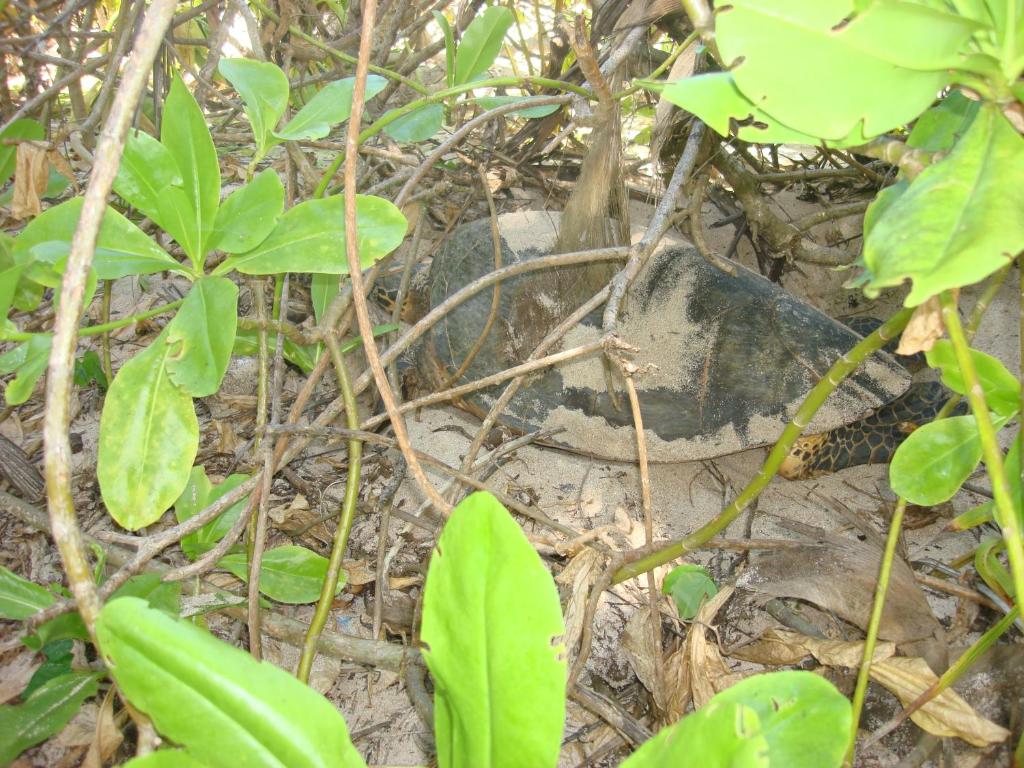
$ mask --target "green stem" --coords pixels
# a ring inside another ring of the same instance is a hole
[[[436,103],[442,103],[447,99],[479,88],[498,87],[514,87],[528,85],[572,92],[589,99],[594,97],[591,92],[574,84],[548,78],[527,76],[529,77],[499,77],[460,85],[438,91],[411,102],[402,107],[390,110],[361,132],[358,139],[360,145],[393,122],[425,106]],[[344,153],[338,153],[323,175],[314,193],[314,197],[323,197],[331,180],[346,159]]]
[[[1017,604],[1024,595],[1024,544],[1021,537],[1020,522],[1014,506],[1005,470],[1002,452],[999,446],[991,417],[960,320],[955,301],[948,291],[941,294],[942,316],[953,346],[967,390],[967,395],[977,423],[983,456],[992,487],[995,504],[995,517],[1001,528],[1006,546],[1014,588],[1014,599]]]
[[[881,348],[901,332],[914,312],[908,308],[897,313],[838,360],[807,395],[794,417],[773,447],[760,471],[728,507],[712,520],[685,538],[662,546],[630,563],[624,565],[613,575],[613,584],[630,579],[702,546],[710,539],[720,533],[748,507],[773,478],[792,447],[814,415],[834,389],[871,354]]]
[[[855,753],[857,734],[879,630],[885,603],[885,598],[891,576],[892,567],[901,531],[902,523],[907,503],[906,499],[900,498],[895,508],[880,567],[876,592],[865,640],[862,660],[852,701],[852,717],[847,751],[844,766],[852,766]]]
[[[349,536],[357,505],[361,464],[362,442],[352,438],[348,443],[348,473],[341,515],[336,529],[327,571],[313,618],[306,634],[296,676],[303,682],[308,682],[319,638],[327,621],[337,587]],[[360,422],[358,407],[344,358],[336,339],[329,332],[324,339],[332,358],[345,406],[347,428],[358,431]]]
[[[109,332],[175,309],[181,306],[184,300],[180,299],[176,301],[154,307],[143,312],[105,323],[89,326],[79,329],[78,337],[92,336]],[[27,341],[39,334],[19,331],[0,332],[0,341]]]

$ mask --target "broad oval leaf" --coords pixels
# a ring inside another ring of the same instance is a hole
[[[31,395],[39,379],[46,370],[51,348],[52,334],[35,334],[29,340],[0,356],[0,373],[9,373],[17,370],[15,378],[7,383],[4,396],[8,406],[23,404]]]
[[[178,312],[166,327],[167,343],[170,349],[166,364],[167,372],[172,382],[193,397],[203,397],[214,394],[218,389],[229,365],[237,324],[237,306],[238,288],[234,283],[224,277],[207,277],[196,280]]]
[[[290,88],[287,78],[281,68],[271,62],[264,62],[243,58],[222,58],[218,64],[218,70],[234,87],[242,99],[245,112],[251,124],[257,147],[254,160],[260,160],[269,149],[279,142],[273,135],[273,131],[283,115],[287,106]]]
[[[422,632],[425,660],[435,681],[435,733],[440,766],[531,766],[538,768],[557,765],[563,725],[566,669],[562,639],[564,629],[557,592],[551,576],[515,521],[492,495],[478,491],[458,505],[446,523],[430,563],[424,593]]]
[[[443,106],[439,104],[427,104],[384,125],[383,129],[393,140],[401,142],[418,142],[425,141],[435,135],[442,128],[444,112]],[[383,120],[398,110],[394,110],[384,115]]]
[[[952,497],[979,463],[982,452],[976,421],[973,415],[964,415],[932,422],[919,427],[898,447],[890,466],[890,484],[893,491],[914,504],[929,506],[946,501]]]
[[[247,184],[234,191],[227,197],[218,210],[213,231],[207,244],[207,251],[221,251],[234,254],[246,252],[260,244],[273,230],[284,209],[284,188],[274,169],[266,169],[258,174]]]
[[[716,72],[686,78],[665,84],[661,91],[662,96],[668,101],[698,116],[720,135],[727,137],[734,132],[742,140],[757,143],[787,143],[816,144],[818,138],[786,126],[757,107],[736,87],[732,74],[728,72]],[[646,87],[655,87],[655,83],[645,83]]]
[[[958,64],[960,50],[978,26],[966,18],[910,3],[872,3],[860,9],[854,0],[819,0],[813,3],[772,4],[756,0],[732,0],[715,17],[716,40],[724,65],[729,66],[739,90],[758,107],[793,129],[828,140],[841,140],[858,133],[868,139],[912,120],[932,103],[937,93],[951,80],[950,69]],[[810,91],[816,95],[812,100],[805,97]]]
[[[686,621],[696,616],[704,600],[717,594],[718,588],[704,567],[696,564],[686,563],[675,568],[666,575],[662,587],[662,593],[671,597],[676,606],[679,615]]]
[[[174,511],[177,521],[181,523],[197,514],[222,496],[240,485],[249,479],[247,475],[232,474],[216,487],[208,480],[204,466],[196,466],[191,471],[187,485],[175,504]],[[247,496],[216,517],[197,531],[182,538],[180,545],[183,552],[190,560],[194,560],[211,549],[226,535],[246,506]]]
[[[979,381],[985,394],[987,404],[991,409],[1004,416],[1012,416],[1019,410],[1021,386],[1019,380],[1011,374],[1000,360],[983,352],[972,348],[970,353]],[[951,342],[947,339],[941,339],[925,354],[929,366],[941,369],[943,383],[953,391],[963,395],[967,395],[967,388]]]
[[[114,191],[126,201],[165,229],[160,216],[160,200],[165,190],[171,186],[181,186],[183,181],[175,158],[159,140],[142,131],[133,131],[128,137],[114,185]]]
[[[92,266],[98,279],[115,279],[129,275],[150,274],[167,270],[185,272],[184,268],[135,225],[115,210],[108,206],[102,222]],[[48,209],[33,220],[14,241],[13,256],[16,264],[37,261],[52,265],[62,264],[70,252],[70,247],[81,213],[84,198],[77,197]]]
[[[148,715],[162,736],[184,747],[192,758],[212,768],[243,766],[258,768],[353,768],[366,766],[349,739],[343,718],[325,698],[286,672],[265,662],[257,662],[248,654],[216,638],[191,623],[171,617],[134,597],[109,601],[101,612],[96,627],[100,648],[117,683],[132,704]]]
[[[784,766],[788,768],[837,768],[842,764],[852,717],[850,703],[830,682],[815,674],[804,671],[784,671],[752,676],[717,694],[698,711],[663,729],[622,764],[621,768],[653,768],[672,765],[715,766]]]
[[[500,49],[506,33],[515,20],[512,11],[502,6],[493,6],[486,9],[483,14],[473,20],[464,33],[456,51],[455,62],[455,85],[469,83],[487,70],[494,61]]]
[[[103,673],[71,672],[49,680],[34,691],[25,702],[17,706],[0,706],[0,765],[7,765],[13,762],[21,752],[59,732],[75,716],[84,700],[97,694],[98,680],[103,677]]]
[[[194,266],[196,273],[200,272],[203,261],[204,251],[201,239],[201,232],[197,225],[197,216],[186,193],[181,187],[171,186],[164,189],[157,204],[157,215],[154,219],[182,248]]]
[[[300,546],[288,545],[267,550],[263,555],[260,580],[260,592],[273,600],[289,604],[302,604],[315,602],[319,597],[329,563],[326,558]],[[218,562],[218,567],[223,568],[244,581],[248,581],[248,561],[245,553],[228,554]],[[338,584],[338,593],[343,588],[345,579],[341,573]]]
[[[0,565],[0,618],[11,620],[24,620],[55,602],[56,598],[50,591]]]
[[[1011,261],[1024,247],[1024,186],[1018,182],[1024,177],[1024,140],[994,106],[983,106],[966,133],[945,159],[921,171],[907,191],[886,210],[866,237],[863,259],[871,278],[864,290],[870,296],[876,296],[882,288],[898,285],[908,278],[914,283],[904,305],[915,306],[943,290],[980,281]]]
[[[907,146],[930,152],[948,151],[968,128],[975,117],[982,102],[969,99],[959,91],[954,91],[919,117],[907,138]]]
[[[124,764],[122,768],[209,768],[208,764],[195,760],[186,750],[178,749],[162,749],[141,757],[135,757]]]
[[[161,142],[174,157],[183,178],[183,191],[191,206],[188,241],[200,244],[195,255],[190,254],[197,270],[205,253],[205,244],[212,230],[220,199],[221,179],[216,150],[202,111],[180,77],[175,75],[166,100],[161,129]]]
[[[303,272],[337,274],[347,274],[349,270],[345,250],[344,199],[341,195],[303,202],[284,213],[274,230],[261,244],[251,251],[227,258],[217,269],[215,274],[224,274],[233,269],[246,274],[276,274],[286,272]],[[405,236],[407,224],[400,210],[387,200],[373,196],[357,195],[356,206],[360,263],[364,269],[397,248]]]
[[[332,82],[323,88],[279,131],[274,132],[277,138],[285,140],[305,140],[318,139],[327,136],[333,126],[347,120],[351,112],[354,76]],[[387,86],[387,79],[377,75],[367,75],[365,100],[369,100]]]
[[[116,375],[108,391],[100,422],[97,473],[103,500],[115,521],[124,528],[135,530],[155,522],[180,495],[185,486],[198,448],[199,436],[198,423],[191,397],[172,382],[168,374],[167,365],[171,350],[165,330],[151,345],[126,363]]]

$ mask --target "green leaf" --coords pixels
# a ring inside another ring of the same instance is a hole
[[[28,647],[38,649],[48,644],[67,639],[89,641],[89,636],[81,617],[77,611],[63,614],[52,620],[45,623],[38,628],[34,634],[22,638],[23,643]]]
[[[274,135],[283,140],[302,140],[319,139],[327,136],[333,126],[347,120],[351,112],[354,76],[332,82],[322,89],[279,131]],[[387,79],[377,75],[367,75],[365,100],[367,101],[386,87]]]
[[[29,698],[33,692],[50,680],[68,674],[72,672],[74,642],[70,639],[61,639],[47,644],[40,649],[46,660],[33,674],[25,689],[20,695],[23,700]]]
[[[696,616],[704,600],[717,594],[718,588],[704,567],[694,564],[684,564],[673,569],[665,578],[662,588],[662,593],[671,596],[682,619],[689,620]]]
[[[215,148],[202,111],[180,77],[175,75],[166,100],[161,129],[161,142],[174,157],[183,178],[184,194],[191,206],[188,241],[200,244],[195,253],[189,254],[197,271],[205,254],[205,244],[212,231],[219,203],[221,183],[219,164]]]
[[[155,522],[180,495],[186,484],[198,448],[199,436],[198,424],[191,397],[171,381],[166,367],[173,350],[164,331],[152,345],[124,364],[112,383],[101,415],[97,467],[97,474],[103,499],[113,519],[124,528],[135,530]]]
[[[767,3],[762,0],[732,0],[715,15],[716,39],[723,63],[729,68],[740,91],[758,107],[793,129],[828,140],[842,140],[857,133],[868,139],[905,124],[925,110],[951,78],[950,69],[958,65],[960,51],[978,25],[965,18],[913,3],[885,3],[857,4],[852,0],[819,0],[813,3]]]
[[[284,359],[307,374],[312,370],[316,361],[316,345],[298,345],[285,337],[284,344]],[[258,354],[258,332],[254,330],[239,329],[236,333],[232,354],[236,356],[254,356]],[[273,355],[276,350],[276,345],[272,336],[268,340],[268,346],[269,354]]]
[[[183,180],[175,158],[160,141],[144,132],[137,131],[129,133],[113,190],[126,201],[165,229],[160,212],[160,201],[166,189],[172,186],[181,187]]]
[[[424,593],[422,632],[425,660],[435,681],[435,732],[440,766],[508,767],[557,765],[564,718],[566,666],[562,641],[564,630],[557,591],[548,571],[514,520],[493,496],[478,491],[458,505],[447,522],[430,563]]]
[[[51,679],[41,686],[20,706],[0,706],[0,765],[6,765],[14,761],[20,753],[57,733],[71,720],[85,700],[95,695],[98,689],[98,680],[104,676],[102,672],[96,673],[73,672]]]
[[[164,582],[158,573],[143,573],[130,578],[113,593],[110,600],[130,597],[143,599],[153,608],[175,617],[180,613],[182,582]]]
[[[207,251],[222,251],[228,253],[243,253],[259,245],[273,230],[284,209],[284,188],[274,169],[266,169],[258,174],[246,185],[232,192],[221,205],[218,210],[213,231],[207,244]]]
[[[890,466],[890,484],[893,491],[915,505],[929,506],[944,502],[952,497],[979,463],[982,452],[976,421],[974,415],[964,415],[932,422],[919,427],[898,447]],[[997,429],[1002,427],[1006,419],[997,415],[993,420]]]
[[[108,383],[105,376],[99,356],[94,350],[89,350],[76,360],[73,375],[74,384],[79,387],[84,388],[96,383],[100,390],[105,392],[108,387]]]
[[[256,248],[244,254],[229,257],[215,270],[215,274],[223,274],[233,269],[246,274],[276,274],[286,272],[300,272],[348,274],[348,265],[345,253],[344,200],[342,195],[305,201],[285,212],[272,233]],[[379,197],[358,195],[356,200],[359,256],[362,267],[366,268],[398,247],[405,235],[407,224],[404,216],[392,203]]]
[[[865,238],[869,235],[877,222],[884,216],[886,212],[909,189],[910,183],[905,179],[901,178],[892,185],[881,190],[869,206],[865,213],[863,227]]]
[[[515,20],[513,14],[507,7],[493,6],[486,9],[483,14],[474,19],[464,33],[458,47],[455,58],[455,86],[468,83],[487,71],[499,53],[505,35]]]
[[[56,599],[50,591],[39,585],[16,574],[5,567],[0,566],[0,619],[23,620],[54,603]]]
[[[290,90],[288,80],[281,68],[271,62],[263,62],[242,58],[221,58],[218,64],[218,70],[234,87],[243,101],[245,112],[251,124],[256,143],[254,162],[260,160],[268,150],[280,142],[274,137],[273,132],[284,113],[287,106]]]
[[[720,135],[728,137],[734,134],[744,141],[755,143],[785,143],[818,144],[818,138],[786,126],[757,107],[737,88],[730,72],[717,72],[690,77],[666,84],[660,90],[666,100],[698,116]],[[643,86],[656,90],[661,84],[648,81],[640,81]]]
[[[959,91],[955,91],[919,117],[907,139],[907,146],[931,152],[946,151],[950,150],[958,139],[969,127],[976,116],[981,102],[969,99]]]
[[[167,373],[174,384],[192,397],[204,397],[216,393],[225,374],[230,360],[236,330],[238,288],[232,281],[222,277],[206,277],[195,281],[183,304],[166,328],[166,342],[171,352],[166,359]]]
[[[115,279],[130,275],[150,274],[168,270],[184,272],[184,268],[135,225],[112,208],[108,207],[102,222],[92,266],[98,279]],[[31,221],[15,240],[13,250],[14,263],[38,261],[57,266],[62,270],[80,218],[84,198],[77,197],[48,209]]]
[[[1019,411],[1021,386],[1018,379],[1006,369],[1005,365],[997,358],[975,349],[970,349],[970,354],[989,407],[1001,415],[1011,417]],[[929,366],[941,369],[943,383],[953,391],[962,395],[967,395],[967,388],[951,342],[947,339],[940,339],[926,355]]]
[[[0,357],[0,375],[17,371],[15,378],[7,384],[5,391],[5,400],[8,406],[19,405],[28,400],[35,388],[36,384],[47,368],[53,334],[37,334]]]
[[[1005,551],[1005,543],[1001,538],[989,537],[982,541],[975,552],[974,564],[977,571],[987,585],[994,591],[1012,599],[1014,593],[1013,580],[1006,568],[999,559],[999,554]]]
[[[1009,263],[1024,246],[1024,186],[1017,182],[1024,177],[1024,140],[994,106],[983,106],[969,129],[947,158],[919,173],[908,191],[890,206],[866,237],[863,260],[872,277],[864,290],[870,296],[876,296],[882,288],[898,285],[908,278],[914,283],[904,305],[917,306],[929,297],[944,290],[977,282]]]
[[[318,599],[328,568],[327,559],[303,547],[288,545],[267,550],[263,555],[260,579],[260,592],[275,601],[290,604],[302,604],[314,602]],[[245,553],[228,554],[218,562],[218,567],[224,568],[243,581],[248,581],[248,561]],[[338,594],[344,586],[344,578],[339,578]]]
[[[200,271],[205,253],[201,238],[202,233],[197,224],[197,216],[185,191],[177,185],[165,188],[158,202],[157,216],[154,220],[182,247],[192,264],[196,272]]]
[[[122,768],[209,768],[209,764],[195,760],[186,750],[176,749],[162,749],[141,757],[135,757],[124,764]]]
[[[327,700],[288,673],[223,642],[188,622],[173,618],[133,597],[107,602],[101,613],[96,626],[100,647],[116,682],[132,704],[149,715],[161,736],[186,748],[192,758],[212,768],[244,766],[275,768],[347,768],[365,765],[349,739],[343,718]]]
[[[527,100],[534,97],[528,96],[516,96],[501,95],[497,96],[482,96],[475,99],[484,109],[489,110],[496,107]],[[557,104],[528,107],[506,114],[512,114],[529,119],[543,117],[553,113],[562,107]]]
[[[214,487],[208,479],[203,466],[196,466],[191,471],[187,485],[175,504],[174,510],[177,521],[181,523],[203,510],[222,496],[246,481],[249,476],[241,474],[231,474],[219,485]],[[245,497],[209,522],[197,531],[182,538],[180,545],[186,557],[193,561],[212,548],[224,537],[234,524],[246,506],[248,497]]]
[[[830,682],[815,674],[804,671],[783,671],[752,676],[719,693],[698,711],[663,729],[622,764],[620,768],[652,768],[664,766],[784,766],[788,768],[838,768],[842,763],[852,716],[850,703]]]
[[[448,88],[454,87],[455,81],[455,56],[456,48],[454,36],[454,32],[448,20],[441,11],[433,10],[431,14],[442,31],[445,43],[446,63],[445,71],[446,77],[446,84]]]
[[[13,144],[6,144],[3,140],[14,139],[41,140],[45,139],[45,129],[43,125],[32,119],[23,118],[13,121],[0,135],[0,186],[7,182],[15,172],[17,146]]]
[[[328,306],[340,290],[339,280],[336,275],[324,274],[313,274],[311,281],[311,298],[315,319],[319,325]]]
[[[425,141],[433,136],[442,128],[444,112],[442,104],[427,104],[385,125],[384,130],[393,140],[400,142],[418,142]],[[396,110],[392,110],[384,115],[383,119]]]

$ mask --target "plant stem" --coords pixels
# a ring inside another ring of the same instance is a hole
[[[877,587],[864,645],[862,660],[852,701],[852,716],[847,750],[844,766],[852,766],[855,753],[857,732],[862,711],[879,629],[885,605],[885,598],[891,575],[892,566],[901,532],[902,523],[907,504],[906,499],[900,498],[897,503],[893,515],[880,566]]]
[[[145,311],[109,322],[80,328],[78,332],[78,337],[86,337],[100,334],[104,334],[154,316],[178,309],[185,299],[180,300],[157,306]],[[12,331],[0,334],[0,341],[26,341],[39,334],[19,331]]]
[[[796,440],[832,391],[871,354],[881,348],[901,332],[909,320],[913,309],[902,309],[838,360],[820,380],[806,397],[794,417],[773,447],[759,472],[728,507],[712,520],[687,537],[665,545],[621,567],[613,576],[613,583],[620,583],[674,559],[703,545],[723,530],[750,505],[775,475]]]
[[[361,468],[362,441],[356,438],[348,439],[348,472],[342,509],[335,533],[327,571],[313,618],[306,634],[296,676],[303,682],[308,682],[318,643],[324,628],[334,599],[357,503]],[[331,334],[324,334],[324,341],[332,358],[345,407],[347,429],[358,430],[360,423],[357,401],[351,385],[346,363],[336,339]]]
[[[977,423],[982,449],[982,453],[992,486],[994,499],[994,516],[1001,528],[1006,547],[1014,589],[1013,599],[1018,605],[1024,594],[1024,544],[1021,537],[1020,521],[1014,506],[1004,466],[1003,457],[985,398],[961,323],[955,301],[948,291],[941,293],[942,316],[953,346],[967,390],[967,395]]]

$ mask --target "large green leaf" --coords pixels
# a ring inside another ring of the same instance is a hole
[[[311,140],[326,137],[333,126],[347,120],[351,112],[354,77],[349,77],[332,82],[323,88],[280,130],[275,132],[276,137],[283,140]],[[387,80],[377,75],[367,76],[365,100],[369,100],[387,86]]]
[[[185,239],[199,244],[197,251],[189,254],[197,270],[205,251],[205,244],[212,230],[219,203],[221,183],[219,164],[215,148],[203,114],[195,100],[179,76],[175,76],[166,99],[161,130],[161,142],[174,157],[183,178],[184,193],[191,206],[190,214],[194,217],[189,223],[190,236]]]
[[[563,725],[566,674],[562,636],[564,630],[557,591],[549,573],[515,521],[494,497],[483,492],[471,495],[456,507],[446,524],[430,563],[424,593],[422,632],[425,660],[435,681],[435,731],[440,768],[544,767],[557,765]]]
[[[882,289],[912,279],[913,286],[904,304],[914,306],[944,290],[977,282],[1011,261],[1024,246],[1024,176],[1024,140],[995,106],[983,106],[968,130],[946,159],[929,167],[919,174],[908,190],[887,209],[868,234],[864,248],[864,262],[872,277],[864,289],[869,296],[876,296]]]
[[[27,341],[0,356],[0,375],[17,371],[16,377],[7,384],[4,395],[6,403],[10,406],[23,404],[30,397],[39,379],[46,370],[51,348],[52,334],[35,334]]]
[[[469,25],[459,43],[455,58],[455,85],[468,83],[487,71],[499,52],[506,33],[515,20],[511,9],[500,6],[493,6],[488,8]]]
[[[898,448],[890,466],[890,484],[893,491],[915,505],[930,506],[944,502],[952,497],[978,465],[982,452],[976,419],[973,415],[964,415],[931,422],[916,429]],[[993,420],[997,429],[1006,423],[1006,418],[997,415]]]
[[[967,130],[977,113],[981,102],[969,99],[958,91],[954,91],[936,105],[920,116],[907,138],[907,146],[924,150],[930,152],[947,151],[953,147],[957,139]]]
[[[43,140],[45,136],[45,129],[43,125],[33,119],[24,118],[13,121],[0,135],[0,187],[13,175],[16,164],[16,156],[17,146],[13,144],[6,144],[4,140],[13,139]]]
[[[279,603],[300,604],[315,602],[318,598],[328,569],[328,559],[300,546],[288,545],[267,550],[263,555],[260,579],[260,592]],[[248,561],[245,553],[228,554],[218,562],[218,566],[225,569],[244,581],[248,581]],[[338,593],[344,587],[344,577],[338,582]]]
[[[622,764],[621,768],[654,768],[664,766],[721,766],[807,768],[838,768],[842,763],[852,717],[850,703],[830,682],[815,674],[804,671],[783,671],[752,676],[717,694],[701,709],[662,730]]]
[[[98,279],[115,279],[130,275],[149,274],[167,270],[182,271],[186,270],[134,224],[112,208],[108,207],[101,224],[93,266]],[[13,254],[16,264],[37,261],[63,268],[80,218],[84,198],[77,197],[46,210],[32,221],[14,241]]]
[[[39,585],[16,574],[5,567],[0,566],[0,618],[12,620],[25,620],[40,610],[54,603],[56,599],[50,591]]]
[[[842,140],[858,133],[870,138],[907,123],[927,108],[951,78],[950,69],[959,63],[959,52],[978,25],[962,17],[910,2],[859,3],[854,0],[818,0],[814,2],[766,2],[762,0],[716,0],[715,36],[724,65],[729,66],[739,90],[761,109],[792,128],[828,140]]]
[[[103,499],[113,519],[127,529],[134,530],[155,522],[178,498],[185,486],[198,448],[199,436],[198,423],[191,397],[171,381],[166,367],[173,350],[164,331],[153,344],[126,363],[114,378],[107,395],[100,422],[97,474]]]
[[[237,324],[237,306],[238,288],[234,283],[224,277],[206,277],[195,281],[183,304],[166,328],[167,342],[171,350],[166,363],[167,372],[172,382],[192,397],[203,397],[214,394],[218,389],[229,365]]]
[[[106,603],[95,627],[102,652],[119,687],[134,706],[149,715],[161,735],[186,749],[193,758],[213,768],[245,766],[252,768],[345,768],[365,765],[349,738],[343,718],[325,698],[286,672],[221,641],[189,622],[175,619],[132,597]]]
[[[258,174],[247,184],[231,193],[218,209],[213,232],[207,244],[207,251],[222,251],[228,253],[243,253],[259,245],[273,230],[284,208],[284,188],[274,169],[266,169]]]
[[[348,274],[348,264],[345,252],[344,200],[341,195],[303,202],[284,213],[273,232],[253,250],[227,259],[215,270],[215,274],[224,274],[233,269],[246,274],[274,274],[286,272],[300,272]],[[356,200],[359,256],[362,267],[366,268],[398,247],[405,235],[406,221],[400,210],[388,201],[378,197],[358,195]]]
[[[242,58],[221,58],[218,64],[219,71],[236,89],[243,101],[245,112],[251,124],[256,143],[255,161],[261,159],[269,149],[279,142],[273,135],[273,131],[283,115],[287,106],[290,88],[287,78],[281,68],[271,62],[263,62]]]
[[[160,212],[160,201],[166,189],[172,186],[182,187],[183,180],[175,158],[160,141],[144,132],[137,131],[130,134],[125,146],[114,187],[114,191],[126,201],[165,229]]]
[[[0,765],[8,765],[24,750],[41,742],[60,731],[78,711],[83,701],[97,693],[98,680],[103,677],[103,673],[72,672],[49,680],[34,691],[24,703],[17,706],[0,706]]]
[[[817,138],[786,126],[754,105],[736,86],[731,73],[727,72],[717,72],[687,78],[667,84],[660,90],[665,99],[698,116],[720,135],[728,137],[734,132],[742,140],[754,143],[790,143],[817,144]],[[644,82],[644,86],[656,89],[660,87],[658,83]]]
[[[157,216],[154,220],[180,245],[194,266],[195,271],[199,273],[205,252],[201,239],[202,234],[197,224],[197,216],[185,190],[175,185],[165,188],[158,202]]]
[[[122,768],[209,768],[208,764],[194,759],[186,750],[176,749],[162,749],[141,757],[135,757],[124,764]]]
[[[1018,379],[1010,373],[1000,360],[979,350],[971,349],[970,353],[978,378],[986,397],[986,402],[990,408],[1004,416],[1012,416],[1019,410],[1021,385]],[[967,395],[967,388],[951,342],[947,339],[941,339],[925,354],[930,367],[941,369],[943,383],[955,392],[963,395]]]
[[[240,474],[232,474],[216,487],[208,480],[204,466],[196,466],[192,470],[184,491],[175,503],[174,512],[179,523],[191,518],[221,497],[246,481],[249,476]],[[182,538],[180,545],[183,552],[190,560],[194,560],[214,547],[229,531],[247,504],[247,496],[220,514],[197,531]]]
[[[413,143],[425,141],[435,135],[443,126],[444,109],[442,104],[427,104],[386,124],[383,130],[396,141]],[[385,119],[397,110],[393,110],[384,115]]]

